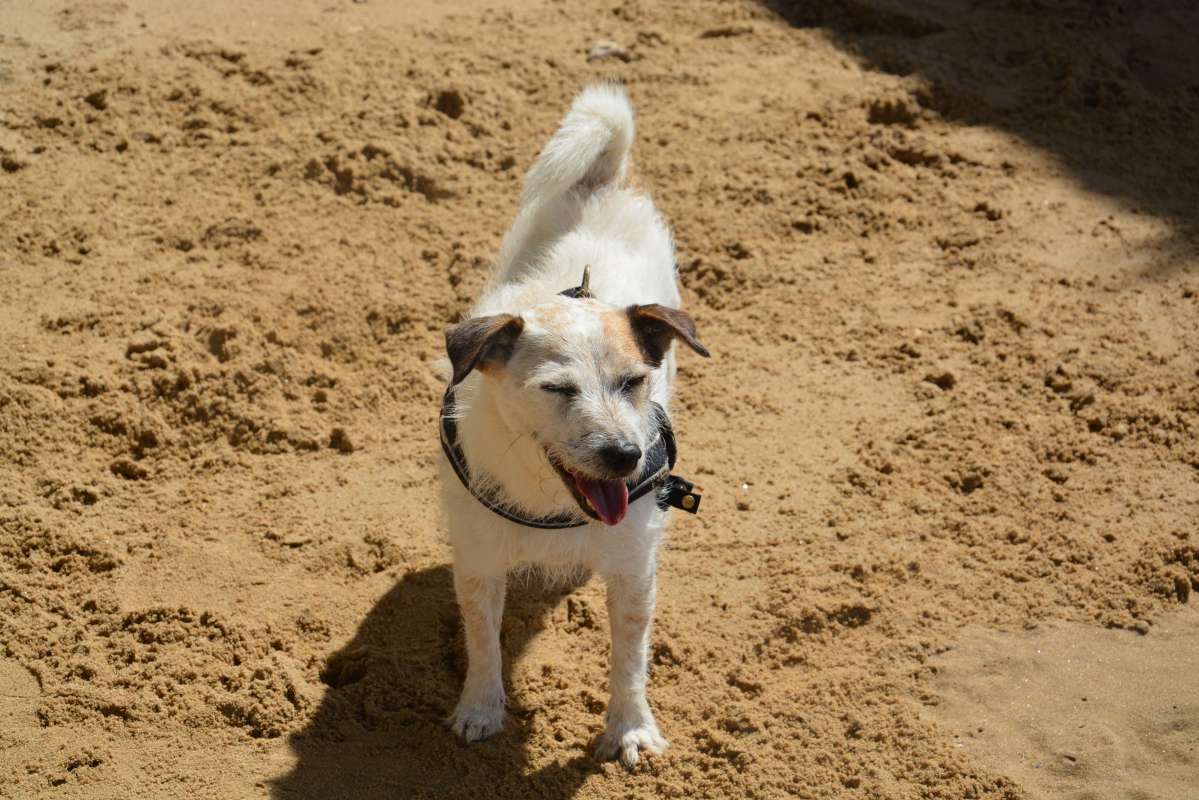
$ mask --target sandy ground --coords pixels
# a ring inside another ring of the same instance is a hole
[[[1199,676],[1194,659],[1199,652],[1199,613],[1191,612],[1161,619],[1152,636],[1142,639],[1117,631],[1057,623],[1016,634],[1001,635],[980,626],[965,630],[953,649],[931,660],[938,673],[931,686],[938,699],[930,714],[955,735],[955,745],[1006,774],[1036,797],[1076,800],[1103,798],[1186,798],[1195,796],[1199,766]]]
[[[1169,2],[652,2],[648,0],[465,2],[0,2],[0,796],[15,798],[450,797],[1187,798],[1199,773],[1195,592],[1199,587],[1199,57],[1191,41],[1199,15]],[[601,588],[515,585],[504,629],[511,711],[505,733],[481,746],[462,746],[443,728],[464,668],[434,482],[441,332],[476,294],[514,211],[520,177],[579,86],[598,75],[623,77],[639,112],[638,175],[674,224],[684,295],[715,358],[683,361],[676,414],[684,473],[703,485],[704,513],[675,520],[662,564],[650,699],[673,748],[630,774],[587,753],[602,724],[607,639]],[[587,61],[596,40],[615,41],[621,57]]]

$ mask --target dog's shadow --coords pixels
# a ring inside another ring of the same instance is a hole
[[[288,773],[270,783],[275,798],[309,798],[516,797],[571,797],[597,766],[588,754],[562,760],[531,773],[526,746],[532,710],[511,697],[504,730],[492,739],[471,745],[463,744],[443,723],[456,703],[466,664],[450,567],[443,566],[409,573],[370,611],[350,643],[328,657],[320,679],[329,687],[309,724],[288,741],[298,761]],[[544,628],[547,615],[579,584],[546,587],[535,581],[509,583],[502,640],[506,686],[511,686],[510,671],[535,632]]]

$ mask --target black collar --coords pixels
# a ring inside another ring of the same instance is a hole
[[[673,431],[666,413],[657,403],[652,403],[652,410],[658,424],[656,438],[646,454],[642,470],[635,476],[626,481],[629,504],[652,492],[657,492],[657,502],[660,508],[675,507],[693,514],[698,512],[701,496],[694,492],[693,484],[669,473],[677,460],[677,449]],[[459,441],[454,391],[452,386],[445,393],[441,410],[439,424],[442,449],[463,486],[482,504],[496,514],[512,522],[531,528],[552,530],[582,527],[590,522],[586,519],[579,519],[582,512],[597,520],[598,516],[589,510],[544,517],[527,516],[492,494],[481,491],[472,483],[468,466]]]

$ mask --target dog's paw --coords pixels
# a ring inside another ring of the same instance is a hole
[[[596,747],[596,756],[602,760],[619,759],[624,766],[631,769],[637,765],[641,751],[647,751],[656,755],[660,754],[669,746],[651,716],[644,720],[630,720],[623,722],[610,722],[607,728],[600,738]]]
[[[483,740],[497,733],[502,729],[504,720],[504,704],[467,705],[460,703],[447,722],[455,733],[468,743]]]

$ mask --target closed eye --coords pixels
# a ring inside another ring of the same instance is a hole
[[[633,375],[625,376],[621,381],[619,385],[619,390],[624,394],[630,394],[640,387],[645,381],[647,375]]]
[[[578,387],[572,384],[565,383],[563,384],[543,384],[540,388],[544,391],[561,396],[567,399],[575,397],[578,393]]]

